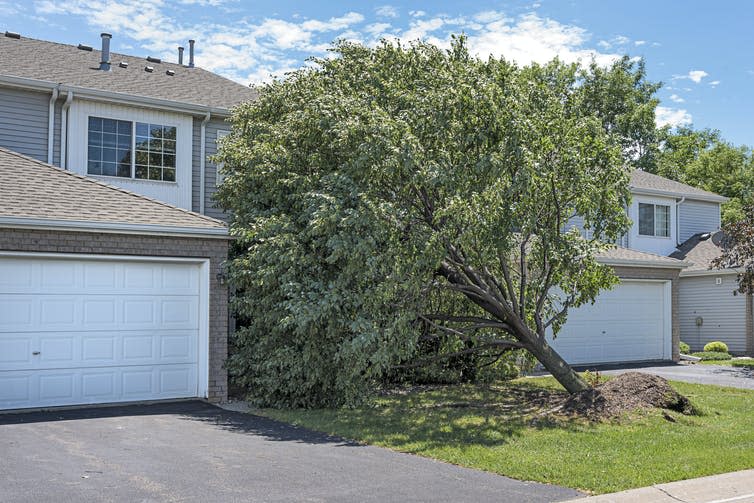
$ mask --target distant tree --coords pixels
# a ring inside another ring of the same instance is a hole
[[[642,143],[654,103],[642,69],[623,59],[610,69],[553,63],[520,67],[501,59],[480,60],[470,55],[462,37],[447,52],[422,42],[406,46],[384,43],[373,49],[339,42],[332,57],[261,88],[259,99],[235,110],[232,131],[219,154],[228,175],[217,197],[232,214],[231,230],[243,251],[230,262],[229,277],[239,293],[232,305],[251,322],[237,332],[230,370],[260,403],[291,406],[321,406],[358,402],[375,378],[413,359],[422,340],[454,341],[454,355],[483,352],[491,358],[512,349],[525,348],[571,393],[589,387],[548,343],[547,334],[557,334],[571,308],[593,301],[600,291],[617,283],[613,270],[597,261],[595,255],[628,230],[629,221],[624,209],[630,198],[626,157],[635,158],[630,146]],[[563,232],[569,219],[579,214],[590,231],[588,240],[575,231]],[[621,93],[608,100],[611,88]],[[625,98],[625,107],[613,103]]]
[[[713,146],[720,138],[720,132],[716,130],[705,129],[701,130],[696,130],[691,127],[679,127],[674,130],[667,126],[658,131],[658,138],[660,146],[656,159],[655,166],[650,167],[648,171],[667,178],[685,183],[694,183],[687,179],[686,171],[691,164],[697,160],[702,153]]]

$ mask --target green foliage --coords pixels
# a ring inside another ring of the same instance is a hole
[[[627,230],[628,172],[622,148],[642,135],[653,107],[652,85],[645,85],[643,67],[622,59],[613,69],[583,68],[558,62],[522,67],[494,58],[482,61],[469,55],[462,37],[447,52],[422,42],[403,47],[386,42],[374,49],[343,42],[333,48],[334,56],[259,89],[259,99],[238,108],[218,159],[224,162],[227,178],[216,197],[233,216],[231,230],[242,251],[230,261],[229,276],[237,293],[231,305],[249,323],[236,333],[229,371],[260,405],[307,407],[359,403],[375,383],[397,367],[423,358],[416,350],[428,341],[446,355],[474,349],[481,363],[501,358],[488,372],[506,375],[511,370],[504,352],[518,347],[553,358],[541,341],[546,331],[558,332],[570,308],[593,300],[599,291],[617,283],[612,270],[596,261],[596,255]],[[590,238],[563,229],[573,215],[581,215]],[[617,88],[625,90],[626,103],[618,107],[606,92]]]
[[[703,347],[704,352],[713,352],[728,353],[728,346],[724,342],[718,341],[712,341],[708,343]]]
[[[599,371],[594,371],[586,370],[581,374],[584,379],[590,386],[594,387],[598,385],[603,381],[603,377]]]
[[[679,348],[681,354],[686,354],[687,356],[690,352],[690,346],[686,343],[682,341],[680,341]]]
[[[743,216],[743,207],[754,202],[752,188],[754,181],[754,157],[750,148],[743,146],[737,147],[722,139],[719,131],[707,129],[697,130],[684,126],[672,133],[667,127],[660,132],[661,147],[657,156],[655,165],[648,168],[650,172],[728,197],[730,201],[722,206],[722,223],[730,223],[740,220]]]
[[[709,351],[702,352],[698,352],[692,353],[692,356],[698,357],[705,361],[716,361],[729,360],[733,357],[729,353],[725,352]]]

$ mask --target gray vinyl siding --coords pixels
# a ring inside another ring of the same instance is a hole
[[[679,311],[681,340],[691,346],[692,351],[701,351],[706,343],[718,340],[726,343],[732,353],[744,353],[746,349],[746,295],[733,295],[736,285],[736,274],[723,274],[719,275],[680,278]],[[696,317],[701,317],[703,321],[702,326],[697,326]],[[715,278],[722,278],[722,285],[715,285]]]
[[[200,208],[200,190],[201,126],[202,118],[195,118],[193,120],[193,150],[192,159],[193,167],[192,174],[192,210],[198,212]],[[207,159],[205,166],[205,215],[227,221],[227,215],[217,208],[212,196],[216,189],[216,179],[217,166]],[[207,157],[213,156],[216,152],[217,130],[230,130],[230,125],[221,119],[212,119],[206,124],[205,133],[205,153]]]
[[[7,148],[45,162],[47,161],[48,115],[49,100],[52,94],[0,87],[0,146]]]
[[[60,167],[61,163],[60,155],[61,153],[61,141],[62,107],[64,100],[58,100],[55,105],[54,122],[53,147],[53,164]]]
[[[699,233],[714,232],[720,228],[720,207],[719,203],[690,200],[682,202],[679,208],[679,242],[683,243],[685,241],[695,234]]]

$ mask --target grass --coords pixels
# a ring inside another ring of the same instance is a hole
[[[532,416],[541,412],[541,407],[521,399],[525,394],[538,393],[543,396],[563,389],[551,378],[536,378],[489,386],[454,386],[376,398],[368,408],[330,410],[289,410],[263,409],[258,412],[272,418],[350,439],[516,478],[562,485],[594,493],[605,493],[660,483],[750,468],[754,467],[754,391],[674,382],[673,387],[690,398],[700,412],[697,416],[672,415],[676,422],[669,422],[660,411],[647,411],[616,422],[593,424],[578,420],[532,421]]]
[[[754,367],[754,359],[741,359],[735,360],[704,360],[697,362],[697,364],[712,365],[730,366],[739,367]]]

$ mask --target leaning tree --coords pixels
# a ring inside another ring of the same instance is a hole
[[[612,270],[598,262],[597,255],[627,230],[630,168],[624,158],[631,115],[646,119],[648,94],[643,102],[631,91],[644,77],[617,79],[614,72],[641,72],[622,59],[610,72],[556,61],[543,65],[518,66],[503,59],[472,57],[461,37],[446,51],[425,43],[405,45],[385,42],[374,49],[351,43],[337,43],[331,57],[260,88],[259,99],[239,107],[233,115],[233,130],[220,149],[227,176],[217,198],[230,212],[238,251],[228,269],[238,293],[232,304],[246,323],[234,336],[235,352],[228,365],[232,373],[264,404],[296,406],[333,405],[358,402],[375,378],[414,357],[418,343],[425,338],[457,341],[453,355],[479,351],[494,359],[509,349],[526,348],[571,393],[589,387],[550,345],[572,308],[593,301],[600,291],[618,282]],[[605,78],[613,83],[616,101],[628,96],[626,107],[604,107]],[[568,226],[575,216],[587,230],[586,237]]]

